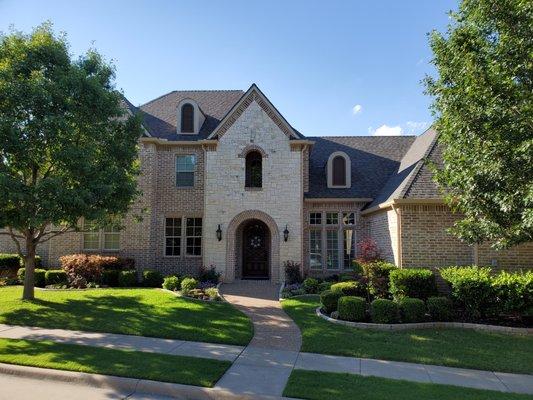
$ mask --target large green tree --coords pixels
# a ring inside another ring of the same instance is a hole
[[[436,172],[436,180],[446,193],[446,200],[454,210],[464,214],[464,218],[457,222],[451,231],[468,243],[491,242],[495,248],[504,248],[533,240],[533,0],[462,0],[458,11],[450,14],[452,20],[445,35],[435,31],[430,34],[430,43],[434,54],[433,63],[437,71],[437,77],[426,77],[427,92],[433,96],[433,109],[436,116],[436,128],[440,133],[439,143],[443,146],[444,167]]]
[[[101,225],[124,214],[137,194],[136,179],[137,141],[142,132],[139,119],[125,112],[121,95],[114,87],[114,67],[104,61],[96,51],[90,50],[75,61],[71,55],[65,36],[54,34],[50,24],[44,24],[29,34],[14,32],[0,36],[0,222],[1,234],[11,236],[26,266],[23,299],[33,299],[36,247],[56,236],[76,229],[79,219],[84,218]]]

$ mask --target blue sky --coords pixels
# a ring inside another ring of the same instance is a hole
[[[426,73],[433,73],[427,33],[433,29],[444,30],[448,21],[447,11],[457,8],[457,1],[444,0],[362,1],[252,1],[117,1],[53,1],[0,0],[0,31],[7,32],[11,23],[19,30],[27,31],[46,20],[51,20],[56,30],[67,32],[73,55],[79,55],[93,45],[108,59],[113,59],[117,69],[117,85],[136,106],[170,91],[181,89],[247,89],[254,81],[293,126],[307,136],[324,135],[418,134],[433,120],[428,107],[431,99],[424,95],[421,81]]]

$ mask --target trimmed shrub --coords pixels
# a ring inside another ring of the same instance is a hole
[[[486,267],[469,266],[471,267],[448,267],[440,270],[442,278],[450,284],[452,297],[457,304],[464,309],[467,318],[474,320],[484,317],[490,309],[494,308],[495,291],[492,285],[490,273],[491,269]]]
[[[430,319],[433,321],[451,321],[454,316],[453,303],[449,298],[445,297],[429,297],[426,302],[428,311],[430,315]]]
[[[368,291],[371,296],[378,298],[389,298],[389,278],[390,272],[397,269],[397,268],[394,264],[381,261],[377,261],[371,263],[363,264],[364,275],[368,282]]]
[[[358,276],[353,272],[349,271],[351,272],[345,272],[339,275],[339,282],[343,282],[352,281],[356,280]]]
[[[326,282],[321,282],[318,286],[318,293],[321,293],[326,290],[330,290],[332,285],[332,282],[330,282],[324,281]]]
[[[144,287],[150,287],[152,288],[161,287],[163,283],[164,279],[163,275],[159,272],[154,270],[144,270],[142,274],[143,280],[142,282]]]
[[[46,285],[46,277],[45,279],[46,270],[37,268],[34,271],[34,285],[37,287],[45,287]],[[25,272],[25,268],[19,268],[17,274],[18,279],[21,284],[25,283],[24,282]]]
[[[339,298],[338,303],[338,307],[339,319],[349,321],[361,321],[365,320],[366,304],[365,300],[361,297],[350,296],[347,296]]]
[[[532,307],[533,301],[533,271],[511,273],[503,271],[492,278],[492,286],[496,296],[498,311],[507,314],[519,314],[523,315],[528,312],[528,308]]]
[[[425,314],[426,312],[426,307],[423,300],[416,298],[404,297],[399,300],[398,303],[400,310],[402,322],[409,323],[423,322],[426,318]]]
[[[49,270],[45,272],[45,284],[48,285],[66,285],[68,280],[66,272],[62,270]]]
[[[425,300],[429,297],[435,295],[437,292],[435,277],[432,271],[428,269],[414,269],[399,269],[391,270],[389,277],[390,292],[395,299],[400,299],[405,297],[416,298]]]
[[[377,299],[371,302],[370,310],[371,318],[374,323],[388,324],[399,323],[399,308],[396,302],[386,299]]]
[[[119,276],[119,282],[118,282],[120,287],[133,287],[137,286],[137,274],[135,270],[130,270],[126,271],[120,271]]]
[[[318,293],[319,289],[320,282],[317,279],[313,278],[306,278],[303,282],[303,287],[306,293],[310,294],[314,294]]]
[[[357,260],[353,260],[352,263],[352,268],[353,272],[357,275],[362,275],[364,271],[363,268],[362,264],[358,261]]]
[[[198,281],[195,279],[191,277],[185,277],[181,282],[181,291],[185,293],[186,294],[195,289],[198,287]]]
[[[119,278],[121,271],[119,270],[113,269],[109,269],[111,270],[106,270],[102,271],[101,280],[102,285],[104,285],[110,287],[118,287],[119,285]]]
[[[221,276],[221,273],[217,271],[215,267],[211,265],[209,268],[202,267],[199,274],[198,279],[201,282],[211,282],[215,284],[215,285],[218,284]]]
[[[164,289],[174,291],[180,290],[181,287],[180,280],[177,276],[167,276],[169,277],[165,277],[162,286]]]
[[[292,261],[288,260],[290,261],[285,261],[283,265],[285,273],[287,285],[288,284],[302,283],[301,265],[299,263]]]
[[[342,292],[338,291],[335,292],[331,290],[324,290],[320,295],[320,299],[322,306],[322,308],[326,314],[330,314],[335,311],[337,311],[338,303],[339,299],[344,296]]]
[[[16,254],[0,254],[0,269],[16,269],[21,267],[21,258]]]
[[[331,288],[332,291],[338,291],[342,292],[346,296],[353,296],[366,297],[367,293],[366,287],[362,283],[355,281],[349,281],[345,282],[340,282],[332,285]]]

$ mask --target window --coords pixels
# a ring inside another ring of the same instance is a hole
[[[319,212],[313,212],[308,215],[310,215],[309,220],[311,225],[321,225],[322,223],[322,218],[321,220],[322,214]]]
[[[186,255],[200,256],[201,254],[202,223],[202,218],[187,218],[186,227]]]
[[[120,250],[120,228],[111,225],[103,229],[103,250]]]
[[[353,212],[344,212],[343,215],[343,224],[346,225],[354,225],[355,223],[355,213]]]
[[[95,225],[92,221],[84,221],[83,228],[84,233],[83,234],[83,250],[99,250],[100,246],[100,235],[98,230]]]
[[[310,268],[315,269],[322,270],[322,230],[310,230]]]
[[[194,106],[188,103],[182,106],[181,111],[181,132],[184,133],[194,133]]]
[[[338,218],[338,213],[333,213],[329,212],[327,213],[326,214],[326,224],[329,225],[336,225],[339,223]]]
[[[326,230],[326,268],[330,270],[334,270],[339,268],[339,251],[338,230]]]
[[[176,183],[177,187],[194,187],[196,163],[196,155],[179,155],[176,159]]]
[[[346,186],[346,160],[341,156],[336,156],[333,160],[333,186]]]
[[[355,237],[353,229],[347,229],[342,233],[344,233],[343,242],[343,266],[345,270],[351,268],[352,261],[355,257]]]
[[[262,155],[257,151],[250,151],[246,156],[245,166],[246,170],[245,183],[245,187],[254,188],[262,188]]]
[[[166,218],[165,223],[165,256],[181,256],[181,243],[182,229],[181,218]]]
[[[102,229],[98,229],[93,221],[84,221],[83,226],[83,250],[94,251],[102,250],[107,251],[111,251],[120,250],[120,228],[115,225],[109,225]]]

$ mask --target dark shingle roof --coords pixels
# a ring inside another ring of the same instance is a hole
[[[206,139],[236,102],[240,99],[244,92],[240,90],[200,90],[196,91],[174,91],[153,100],[139,107],[142,112],[144,124],[152,136],[169,140],[193,140]],[[187,98],[196,101],[199,107],[206,117],[205,121],[200,130],[198,135],[183,135],[177,134],[177,106],[180,101]]]
[[[398,168],[402,159],[415,140],[414,136],[349,136],[345,137],[307,137],[315,143],[310,153],[309,166],[309,192],[304,196],[308,198],[375,198],[390,177]],[[352,187],[345,189],[332,189],[327,187],[326,166],[329,156],[336,151],[344,151],[351,159],[351,179]]]

